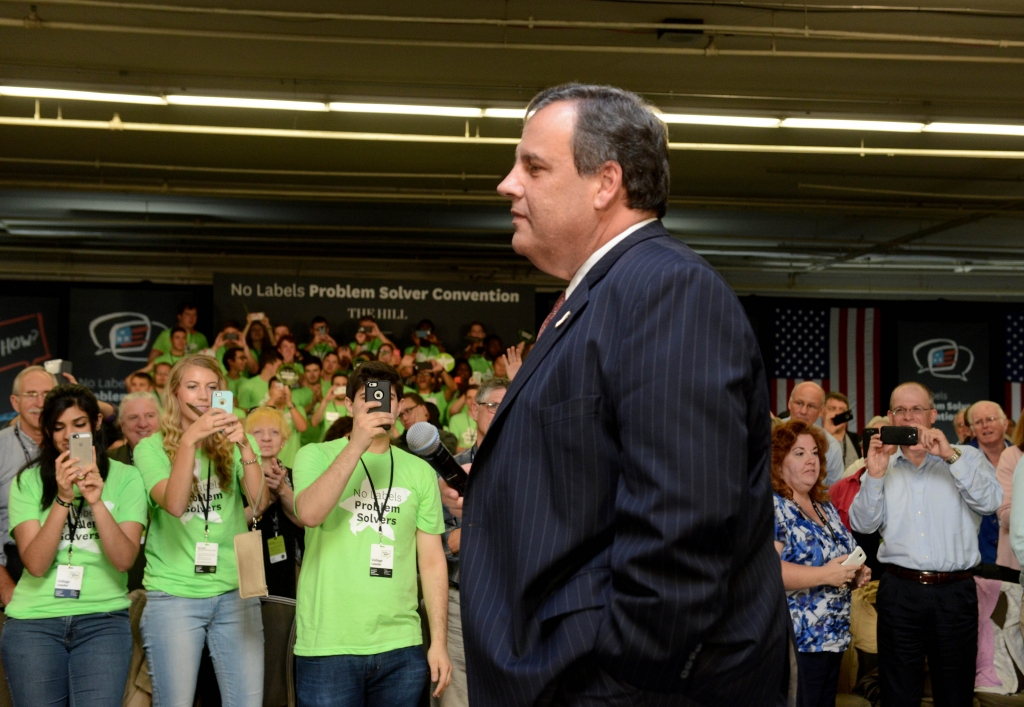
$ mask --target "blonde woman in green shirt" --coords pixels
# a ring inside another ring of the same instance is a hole
[[[159,432],[141,441],[135,450],[135,461],[149,495],[151,518],[147,536],[144,586],[148,597],[140,624],[151,677],[154,707],[190,707],[194,696],[203,644],[209,648],[224,705],[260,707],[262,703],[263,673],[263,634],[259,598],[240,599],[232,539],[246,530],[242,487],[252,500],[258,497],[264,480],[253,440],[245,435],[236,416],[211,406],[213,391],[227,389],[219,364],[211,356],[190,355],[178,362],[171,371]],[[268,495],[264,490],[259,510],[265,508]]]
[[[41,414],[42,441],[38,459],[20,473],[12,485],[9,499],[10,525],[25,567],[6,612],[7,618],[0,641],[0,647],[14,707],[60,704],[94,707],[113,707],[120,704],[130,665],[132,642],[129,622],[126,572],[136,559],[147,514],[144,487],[136,469],[107,458],[100,443],[86,459],[70,458],[69,443],[72,434],[89,434],[93,443],[100,438],[101,415],[95,396],[79,384],[54,388],[46,397]]]

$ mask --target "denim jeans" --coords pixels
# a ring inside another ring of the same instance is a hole
[[[298,707],[416,707],[429,679],[429,670],[422,646],[414,646],[371,655],[342,655],[315,657],[296,656],[296,695]]]
[[[46,619],[21,619],[7,618],[0,639],[0,648],[14,707],[64,707],[69,704],[79,707],[120,707],[129,671],[132,651],[132,640],[128,610]]]
[[[236,591],[204,599],[183,598],[156,591],[147,591],[147,599],[140,625],[152,683],[154,707],[189,707],[193,704],[199,667],[204,643],[208,646],[220,690],[223,707],[262,707],[264,672],[264,641],[260,602],[258,598],[241,599]]]

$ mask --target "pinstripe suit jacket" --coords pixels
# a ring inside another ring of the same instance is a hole
[[[595,265],[559,311],[560,325],[547,328],[510,387],[478,452],[466,491],[461,566],[462,615],[471,703],[478,707],[530,705],[575,662],[593,659],[614,678],[643,690],[681,695],[679,704],[775,704],[782,688],[789,623],[773,537],[768,390],[760,354],[746,315],[725,281],[704,261],[654,222],[627,237]]]

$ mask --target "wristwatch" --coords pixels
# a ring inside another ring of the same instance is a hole
[[[954,451],[952,455],[944,460],[947,464],[951,465],[960,459],[962,455],[962,451],[958,448],[954,447]]]

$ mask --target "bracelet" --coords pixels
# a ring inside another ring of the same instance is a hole
[[[241,460],[242,465],[248,465],[258,463],[259,459],[254,459],[250,461]]]
[[[944,460],[947,464],[951,465],[960,459],[962,455],[962,451],[958,448],[954,448],[954,453],[948,458]]]
[[[62,500],[59,496],[55,496],[56,503],[61,506],[69,509],[73,508],[74,503],[70,502],[66,502]]]

